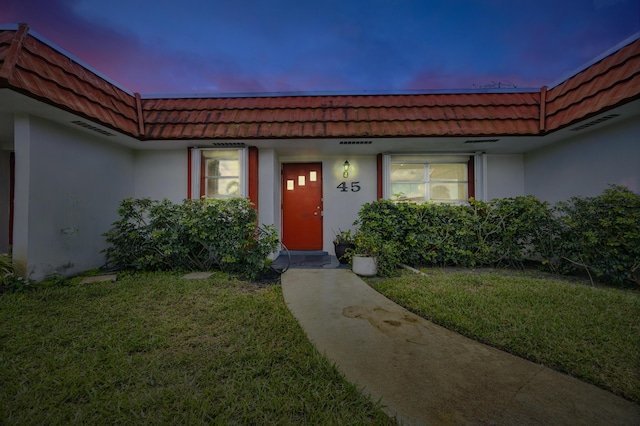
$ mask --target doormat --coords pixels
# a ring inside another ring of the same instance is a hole
[[[334,260],[335,256],[325,255],[293,255],[289,256],[286,254],[282,254],[270,265],[277,270],[283,270],[288,268],[295,269],[318,269],[334,267],[338,267],[337,259]],[[331,266],[334,264],[335,262],[335,266]]]

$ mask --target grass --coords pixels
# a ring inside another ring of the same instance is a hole
[[[12,258],[9,254],[4,253],[0,253],[0,286],[4,285],[6,280],[7,276],[14,273],[14,267],[13,263]]]
[[[474,339],[587,381],[640,404],[640,291],[635,291],[582,285],[558,279],[533,277],[521,274],[445,272],[435,269],[424,269],[426,277],[405,270],[399,277],[370,280],[370,284],[378,291],[417,314]]]
[[[9,424],[395,424],[381,410],[344,379],[332,364],[316,351],[285,306],[279,286],[260,287],[219,274],[207,280],[185,280],[175,274],[122,275],[116,283],[70,284],[39,289],[33,292],[0,294],[0,423]]]

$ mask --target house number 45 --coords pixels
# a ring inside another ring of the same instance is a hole
[[[352,192],[356,192],[360,191],[361,187],[359,184],[361,182],[357,181],[355,181],[350,183],[350,191]],[[349,190],[349,186],[348,188],[347,182],[343,182],[337,186],[337,189],[340,189],[341,192],[348,192]]]

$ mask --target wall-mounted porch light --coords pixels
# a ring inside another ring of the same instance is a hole
[[[348,160],[343,163],[343,178],[348,178],[348,173],[350,166],[350,164]]]

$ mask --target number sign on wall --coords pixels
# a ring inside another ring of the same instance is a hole
[[[335,188],[340,189],[340,192],[347,192],[351,191],[352,192],[356,192],[360,191],[361,187],[359,181],[353,181],[355,182],[350,182],[350,186],[348,186],[347,182],[342,182]]]

